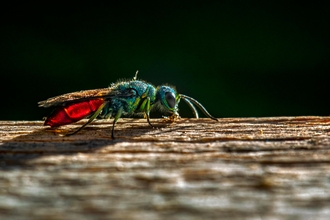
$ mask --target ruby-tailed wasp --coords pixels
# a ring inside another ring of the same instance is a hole
[[[135,76],[132,80],[118,82],[113,84],[107,88],[88,90],[70,93],[54,97],[38,103],[40,107],[56,107],[54,111],[45,120],[44,125],[48,125],[51,127],[56,127],[73,123],[85,118],[90,118],[85,124],[75,131],[66,135],[75,134],[97,118],[114,118],[113,123],[111,137],[114,138],[114,127],[119,118],[123,115],[129,115],[137,113],[144,114],[149,124],[152,126],[150,120],[150,110],[156,108],[163,112],[168,112],[172,114],[171,117],[175,118],[179,117],[178,110],[178,105],[181,99],[185,101],[191,109],[197,119],[198,113],[194,105],[195,105],[208,117],[217,121],[217,119],[208,113],[208,111],[196,100],[188,96],[182,94],[178,94],[174,88],[169,86],[164,85],[156,87],[142,80],[137,80],[137,72]]]

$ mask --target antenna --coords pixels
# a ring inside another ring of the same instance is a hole
[[[133,80],[137,80],[137,77],[139,70],[137,70],[133,79]]]

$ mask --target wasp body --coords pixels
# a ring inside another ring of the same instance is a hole
[[[211,116],[203,106],[196,100],[185,95],[179,94],[172,87],[163,85],[163,86],[156,87],[144,81],[137,80],[137,74],[132,80],[119,82],[111,85],[109,88],[90,90],[70,93],[54,97],[38,103],[40,107],[56,107],[54,111],[46,119],[44,125],[48,125],[51,127],[56,127],[73,123],[85,118],[90,118],[82,127],[68,135],[75,134],[98,117],[101,118],[114,118],[112,130],[112,138],[114,138],[114,127],[119,118],[123,115],[128,115],[136,113],[144,114],[149,124],[152,126],[150,122],[150,109],[158,107],[160,111],[166,112],[170,112],[174,117],[178,117],[178,104],[182,98],[191,108],[196,118],[198,118],[198,114],[194,104],[207,116],[213,120],[217,120],[215,117]]]

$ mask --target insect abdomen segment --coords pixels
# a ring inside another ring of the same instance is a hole
[[[55,109],[52,113],[46,120],[44,124],[44,125],[48,125],[52,127],[55,127],[70,124],[74,122],[76,122],[84,118],[85,118],[93,113],[104,103],[104,99],[92,99],[86,101],[74,103],[67,104],[64,106],[60,106]]]

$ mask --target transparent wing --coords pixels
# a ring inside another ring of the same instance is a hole
[[[110,88],[101,88],[103,89],[86,90],[64,94],[59,96],[53,97],[43,101],[38,102],[40,108],[41,107],[47,107],[61,105],[65,103],[73,102],[91,99],[99,98],[103,98],[113,96],[113,94],[111,94],[112,89]]]

